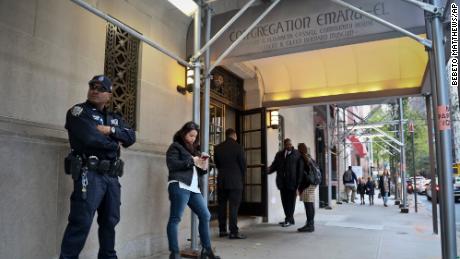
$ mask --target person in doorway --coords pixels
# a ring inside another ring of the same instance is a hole
[[[275,156],[274,160],[268,170],[268,175],[276,171],[277,172],[276,181],[277,188],[280,190],[282,204],[285,215],[285,220],[279,223],[283,227],[288,227],[295,224],[294,218],[294,214],[297,192],[299,171],[298,164],[300,158],[300,154],[293,146],[291,140],[287,138],[284,141],[284,149],[278,152]]]
[[[390,178],[389,172],[386,168],[383,173],[380,177],[379,182],[379,186],[380,192],[384,202],[384,206],[387,207],[388,207],[387,203],[390,195],[390,185],[391,187]]]
[[[369,176],[366,185],[366,193],[368,194],[369,204],[370,205],[374,205],[374,201],[375,187],[375,183],[372,178],[372,177]]]
[[[316,152],[320,154],[323,153],[324,148],[325,146],[324,133],[323,129],[322,129],[320,124],[317,124],[315,130],[316,148]]]
[[[314,162],[310,155],[309,155],[307,151],[307,146],[303,143],[298,144],[298,150],[301,155],[301,159],[299,159],[299,170],[301,170],[299,177],[299,182],[298,191],[300,199],[304,204],[307,220],[305,225],[297,230],[300,232],[314,232],[315,202],[315,192],[317,185],[310,184],[307,179],[307,175],[309,168],[308,164]]]
[[[74,188],[70,201],[70,213],[61,246],[60,259],[78,258],[88,236],[96,210],[98,215],[97,221],[99,225],[99,246],[98,258],[111,259],[117,258],[115,247],[115,228],[120,219],[120,204],[121,192],[119,180],[123,173],[123,162],[120,158],[120,146],[129,147],[136,142],[135,131],[130,128],[120,115],[109,111],[107,107],[112,95],[112,84],[109,78],[103,75],[97,75],[90,79],[86,102],[74,105],[67,113],[65,127],[68,133],[71,150],[65,161],[66,173],[72,175]]]
[[[218,179],[218,210],[219,232],[219,237],[229,236],[230,239],[244,239],[247,237],[239,233],[237,224],[238,212],[242,197],[246,166],[245,156],[243,147],[237,142],[237,135],[234,129],[228,128],[225,133],[226,135],[226,141],[215,147],[214,159],[218,172],[217,181]],[[227,202],[229,205],[230,212],[229,219],[229,225],[230,235],[227,231]]]
[[[357,191],[360,195],[360,197],[361,205],[365,205],[365,200],[366,188],[367,188],[366,184],[362,178],[360,177],[359,176],[358,181]]]
[[[349,197],[350,190],[352,193],[351,198],[351,202],[354,203],[355,203],[356,190],[356,186],[355,183],[357,183],[357,179],[356,175],[353,171],[351,166],[349,166],[347,171],[343,174],[343,185],[345,186],[346,198],[346,202],[349,202]]]
[[[212,252],[210,238],[209,223],[211,216],[206,204],[205,200],[200,192],[199,185],[199,176],[207,173],[208,161],[208,156],[205,154],[201,154],[198,147],[199,143],[199,139],[198,135],[199,129],[198,125],[193,122],[188,122],[173,136],[173,142],[169,147],[166,154],[166,160],[169,171],[168,180],[168,188],[170,203],[170,214],[167,226],[167,232],[170,254],[170,259],[176,259],[181,258],[179,249],[178,238],[178,227],[185,208],[187,204],[198,217],[200,223],[198,228],[202,246],[201,254],[201,258],[221,258]]]

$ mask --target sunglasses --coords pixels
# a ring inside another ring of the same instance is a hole
[[[102,93],[107,92],[111,92],[102,86],[103,85],[97,84],[90,84],[89,87],[89,89],[98,91],[98,92]]]

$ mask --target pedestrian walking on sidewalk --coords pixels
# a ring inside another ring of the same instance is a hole
[[[372,178],[373,177],[368,177],[368,180],[366,184],[366,192],[368,195],[369,201],[369,205],[374,205],[374,201],[375,187],[375,183]]]
[[[359,176],[358,181],[357,191],[360,195],[361,206],[365,204],[365,196],[367,187],[365,182],[363,181],[365,180],[360,177]]]
[[[300,200],[304,203],[306,214],[307,219],[306,224],[302,227],[297,230],[300,232],[314,232],[315,200],[315,191],[318,186],[311,183],[307,180],[307,174],[310,169],[308,165],[310,163],[316,163],[310,156],[307,152],[307,146],[303,143],[298,144],[298,149],[301,155],[301,159],[299,161],[299,169],[303,171],[299,174],[299,185],[298,189]]]
[[[349,200],[349,196],[350,190],[352,193],[351,198],[351,202],[354,203],[356,192],[356,188],[355,181],[357,184],[357,179],[356,175],[353,171],[351,166],[349,166],[347,171],[344,173],[343,178],[343,185],[345,186],[345,190],[347,199],[346,201],[348,204]]]
[[[380,176],[379,185],[380,192],[384,202],[384,206],[387,207],[388,207],[387,202],[388,202],[388,198],[390,195],[390,185],[391,185],[390,181],[390,177],[389,173],[387,169],[385,169],[383,173],[384,174]]]

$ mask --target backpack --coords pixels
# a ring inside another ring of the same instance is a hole
[[[315,161],[313,159],[309,158],[308,161],[308,167],[309,169],[306,176],[307,176],[307,182],[311,185],[318,185],[321,183],[322,177],[321,171],[319,167]]]
[[[353,180],[352,172],[351,170],[347,170],[344,174],[343,179],[346,182],[352,182]]]

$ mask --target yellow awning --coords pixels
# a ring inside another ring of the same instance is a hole
[[[325,102],[334,102],[338,103],[353,100],[419,94],[425,70],[428,60],[428,56],[423,45],[407,37],[403,37],[318,50],[260,59],[244,62],[251,67],[256,67],[263,81],[264,95],[264,106],[276,106],[306,104]]]

